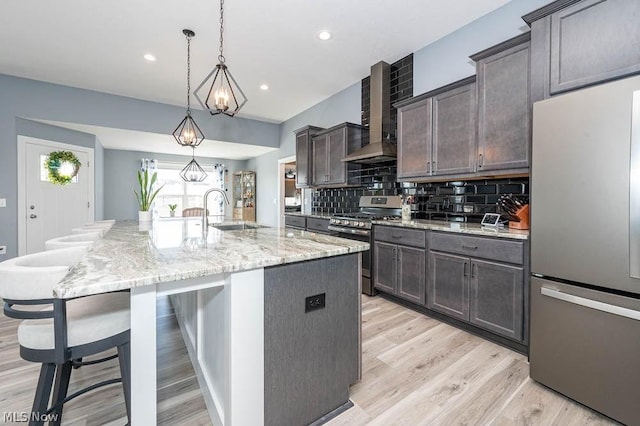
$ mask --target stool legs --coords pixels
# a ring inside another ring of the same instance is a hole
[[[126,407],[127,415],[129,422],[131,422],[130,407],[130,393],[131,389],[130,378],[131,377],[130,344],[129,342],[125,343],[125,344],[118,346],[118,356],[123,387],[125,403]]]
[[[69,385],[72,368],[72,362],[70,361],[57,366],[57,372],[54,386],[52,402],[52,406],[60,405],[52,413],[52,418],[54,419],[50,424],[54,426],[60,425],[63,411],[63,400],[66,398]]]
[[[56,365],[52,363],[43,363],[41,367],[38,383],[32,409],[33,414],[30,422],[30,426],[37,426],[45,424],[41,419],[45,419],[45,414],[47,410],[55,373]]]

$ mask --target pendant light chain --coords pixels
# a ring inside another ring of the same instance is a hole
[[[186,36],[187,40],[187,114],[191,114],[190,105],[190,91],[191,93],[190,86],[190,45],[191,37],[188,35]]]
[[[219,49],[219,54],[218,58],[220,63],[224,63],[225,62],[225,58],[223,54],[223,35],[224,25],[223,27],[224,19],[224,12],[223,10],[224,0],[220,0],[220,36],[219,40],[220,44]]]

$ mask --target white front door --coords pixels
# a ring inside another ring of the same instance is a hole
[[[94,220],[93,191],[94,180],[93,175],[93,149],[20,136],[18,141],[19,149],[22,153],[19,168],[19,245],[18,249],[20,256],[45,250],[44,242],[49,239],[71,234],[72,228],[81,226]],[[81,162],[80,170],[72,182],[66,185],[55,185],[49,181],[47,170],[44,164],[47,156],[52,152],[61,150],[73,152]]]

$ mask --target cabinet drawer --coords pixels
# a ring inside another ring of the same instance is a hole
[[[329,232],[328,228],[330,220],[328,219],[324,219],[312,217],[306,217],[306,226],[307,230],[311,231],[315,231],[323,233],[327,233]]]
[[[296,227],[301,228],[305,228],[306,226],[306,220],[307,218],[303,216],[295,216],[285,215],[285,225],[288,226]]]
[[[461,254],[472,257],[482,258],[522,265],[524,262],[524,243],[520,241],[493,238],[475,237],[460,235],[458,234],[431,232],[430,249],[433,250]]]
[[[374,235],[375,240],[384,241],[397,244],[425,248],[426,246],[426,235],[424,230],[419,230],[405,229],[397,227],[381,226],[375,226]]]

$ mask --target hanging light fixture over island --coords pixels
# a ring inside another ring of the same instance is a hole
[[[232,117],[242,108],[247,101],[247,99],[226,65],[226,59],[223,53],[224,12],[223,8],[224,0],[220,0],[220,31],[218,63],[216,66],[196,89],[194,95],[204,109],[210,112],[211,115],[223,114]],[[200,94],[201,92],[204,96],[204,101]]]

